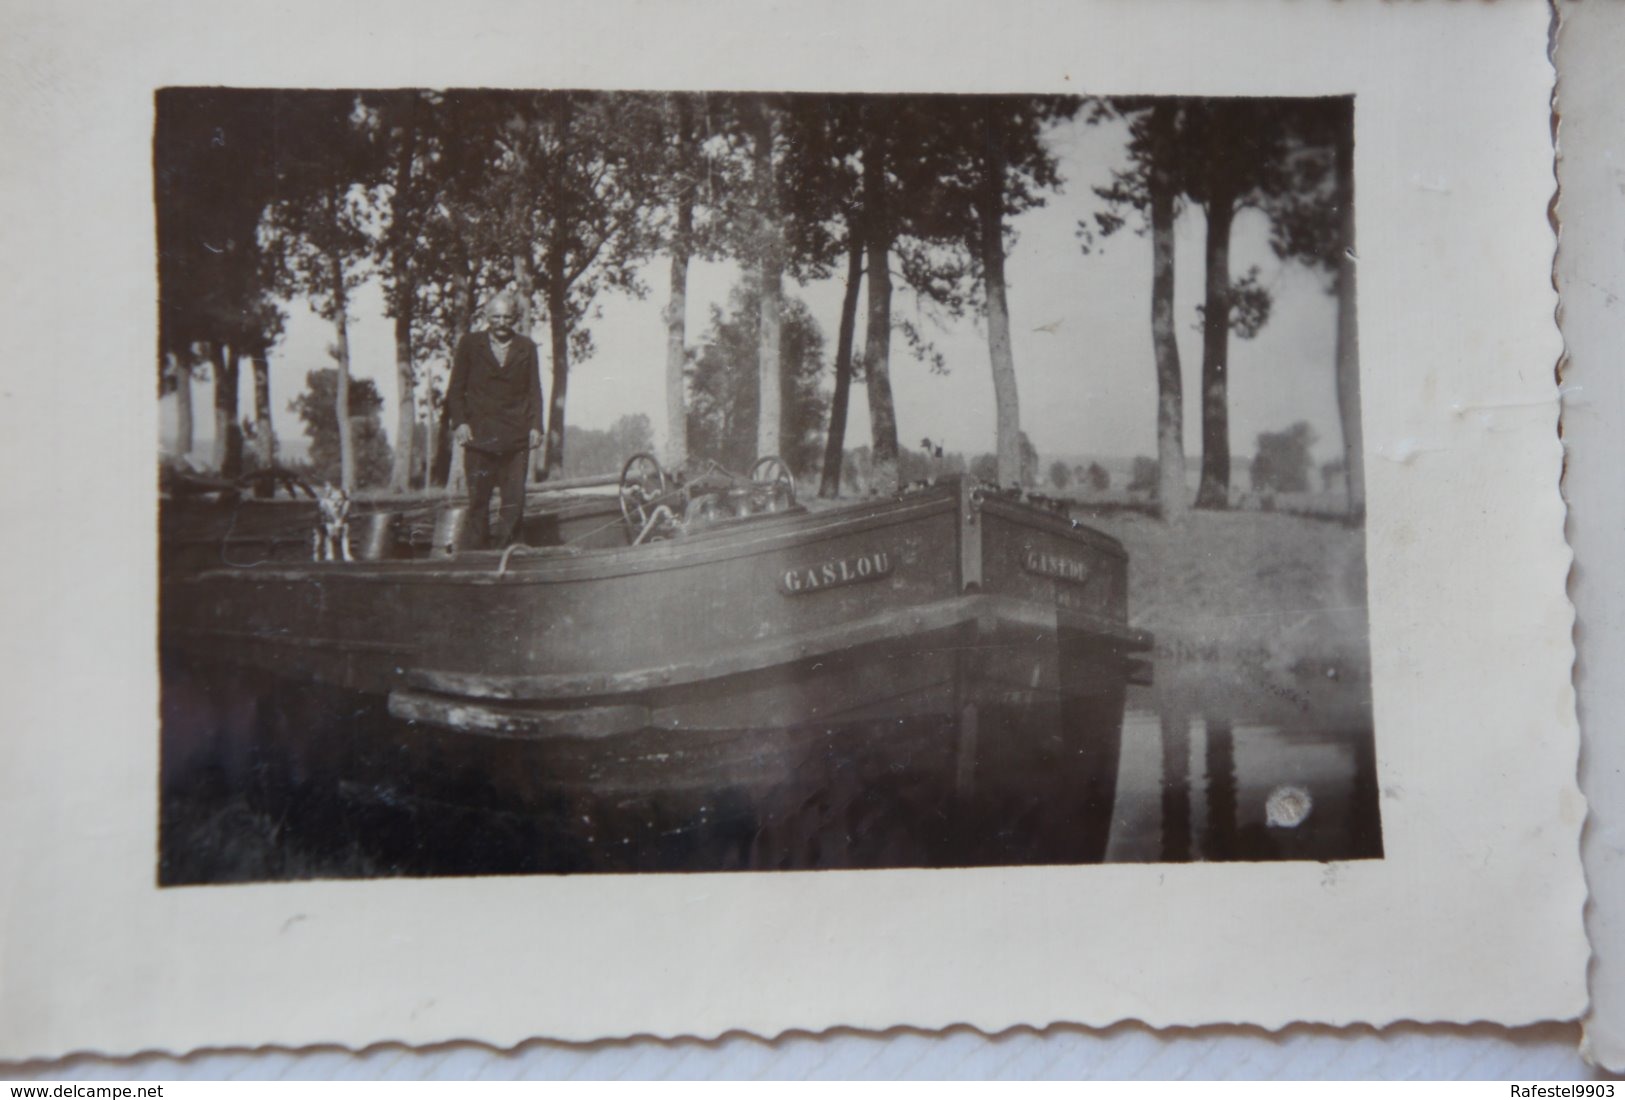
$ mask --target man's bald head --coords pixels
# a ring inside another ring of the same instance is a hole
[[[486,313],[488,322],[493,333],[500,339],[505,340],[510,337],[519,321],[521,312],[517,298],[511,293],[504,291],[492,298],[487,306]]]

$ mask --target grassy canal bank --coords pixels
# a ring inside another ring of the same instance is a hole
[[[1349,676],[1369,674],[1364,530],[1323,519],[1257,511],[1193,512],[1176,524],[1166,524],[1135,511],[1088,517],[1080,507],[1077,518],[1121,541],[1129,555],[1129,606],[1131,623],[1156,634],[1156,656],[1185,660],[1242,663],[1278,673]]]

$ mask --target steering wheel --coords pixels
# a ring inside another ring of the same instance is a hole
[[[661,502],[667,491],[667,479],[656,458],[648,453],[640,452],[631,456],[622,468],[619,484],[619,500],[629,539],[635,540],[647,525],[655,505]]]
[[[776,454],[760,457],[749,472],[753,490],[767,490],[767,502],[763,510],[772,512],[793,507],[796,499],[794,477],[786,464]]]

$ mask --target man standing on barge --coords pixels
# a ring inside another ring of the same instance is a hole
[[[487,306],[487,329],[465,335],[456,347],[446,400],[456,442],[464,448],[469,500],[470,541],[474,547],[505,546],[517,541],[523,510],[529,452],[541,446],[543,419],[539,357],[535,343],[515,330],[521,313],[514,296],[503,292]],[[496,531],[489,529],[489,508],[494,489],[501,497]]]

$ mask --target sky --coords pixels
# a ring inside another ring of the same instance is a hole
[[[1124,129],[1072,121],[1048,135],[1064,183],[1043,206],[1012,219],[1017,238],[1007,261],[1008,292],[1022,425],[1042,457],[1155,455],[1156,380],[1150,329],[1151,241],[1125,229],[1085,256],[1075,227],[1101,206],[1091,188],[1105,184],[1123,159]],[[1266,218],[1244,210],[1234,221],[1230,270],[1238,277],[1255,264],[1275,300],[1270,320],[1256,338],[1230,340],[1230,436],[1233,455],[1251,456],[1257,435],[1306,420],[1315,430],[1317,463],[1342,453],[1335,392],[1335,302],[1321,276],[1270,252]],[[947,375],[934,374],[894,335],[891,365],[900,443],[915,447],[923,436],[970,455],[994,450],[995,414],[985,326],[973,314],[936,329],[898,279],[893,302],[894,320],[916,319],[946,358]],[[657,256],[643,273],[650,292],[642,301],[614,293],[601,296],[602,317],[590,323],[597,348],[592,358],[572,365],[567,422],[587,428],[605,428],[623,414],[645,413],[663,443],[665,335],[662,313],[669,287],[668,260]],[[1176,323],[1184,374],[1186,454],[1200,455],[1200,304],[1203,293],[1204,220],[1200,208],[1185,208],[1176,225]],[[333,329],[302,301],[289,302],[285,335],[270,356],[273,422],[278,438],[296,454],[304,451],[303,425],[288,407],[310,369],[329,365]],[[369,279],[354,296],[350,335],[353,375],[375,380],[385,400],[383,423],[393,440],[396,412],[393,333],[377,279]],[[713,304],[724,305],[740,270],[731,263],[696,262],[690,265],[687,324],[691,347],[703,336]],[[824,331],[827,357],[833,358],[845,270],[837,277],[800,286],[787,281],[786,293],[803,298]],[[207,455],[212,435],[210,382],[194,381],[195,449]],[[846,440],[849,448],[869,442],[870,425],[865,392],[855,386]],[[175,422],[173,397],[161,400],[163,443],[170,446]],[[252,412],[252,388],[246,368],[240,398],[243,415]],[[543,384],[548,385],[545,326],[532,333],[543,349]],[[862,348],[864,321],[860,308],[856,346]]]

